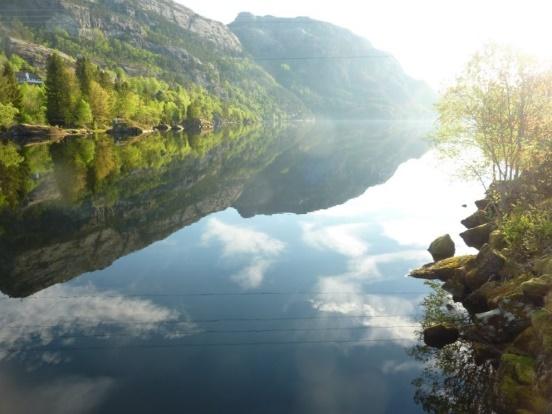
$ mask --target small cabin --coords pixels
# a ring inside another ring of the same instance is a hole
[[[29,72],[16,72],[16,77],[18,84],[42,85],[43,85],[43,82],[41,78],[34,74]]]

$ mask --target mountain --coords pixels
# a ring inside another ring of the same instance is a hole
[[[55,50],[62,52],[70,61],[82,55],[87,56],[103,68],[115,70],[121,69],[129,76],[149,76],[188,87],[200,86],[224,100],[236,102],[258,113],[266,118],[280,112],[297,115],[306,111],[299,99],[280,85],[261,67],[246,57],[240,41],[224,24],[204,18],[191,10],[170,0],[17,0],[0,0],[0,38],[3,48],[9,55],[15,53],[40,70],[44,69],[47,56]]]
[[[296,94],[317,115],[333,119],[384,118],[409,118],[430,116],[434,95],[432,91],[425,83],[413,79],[404,72],[397,60],[390,55],[373,47],[368,41],[347,30],[331,24],[304,17],[292,18],[260,17],[247,13],[241,13],[229,27],[238,37],[245,50],[281,84]]]
[[[422,155],[428,149],[424,138],[431,128],[431,123],[386,121],[360,122],[322,122],[314,124],[304,135],[307,139],[290,148],[279,153],[273,162],[257,174],[245,188],[239,198],[233,205],[243,217],[251,217],[261,214],[265,215],[285,213],[305,214],[314,211],[329,208],[361,195],[370,187],[387,181],[394,173],[399,165],[406,160]]]

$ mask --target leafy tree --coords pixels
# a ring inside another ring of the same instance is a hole
[[[440,127],[435,139],[453,156],[464,153],[471,148],[481,151],[485,159],[492,168],[494,178],[509,180],[516,177],[530,165],[534,150],[550,138],[552,131],[552,70],[542,70],[534,60],[512,49],[491,44],[472,58],[454,86],[447,90],[438,105]]]
[[[112,98],[110,94],[96,81],[91,82],[89,100],[94,122],[100,125],[105,125],[109,121],[111,117],[112,105]]]
[[[4,67],[0,81],[0,103],[7,104],[12,104],[15,108],[20,109],[21,107],[21,93],[18,86],[16,78],[15,73],[10,63],[6,63]]]
[[[80,57],[77,59],[75,72],[77,77],[82,95],[88,98],[91,93],[92,82],[96,79],[96,70],[94,66],[87,57]]]
[[[27,123],[42,124],[46,122],[46,95],[44,87],[35,85],[23,84],[20,88],[22,99],[21,112],[20,117],[21,121]]]
[[[14,122],[19,112],[20,111],[11,104],[5,104],[0,103],[0,127],[6,127],[11,126]]]
[[[72,124],[73,118],[73,109],[78,96],[74,75],[66,68],[65,64],[59,55],[55,53],[49,57],[47,67],[46,91],[47,101],[47,119],[50,124],[55,125],[68,126]]]
[[[80,100],[76,107],[74,116],[75,120],[75,125],[82,127],[89,126],[92,124],[94,118],[89,104],[84,99],[80,99]]]

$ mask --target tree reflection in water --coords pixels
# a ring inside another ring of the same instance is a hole
[[[457,342],[447,346],[440,350],[423,345],[417,345],[408,350],[410,355],[425,365],[422,375],[414,380],[413,384],[416,388],[414,399],[426,412],[440,414],[448,413],[463,414],[479,413],[483,414],[496,412],[496,405],[493,393],[493,386],[496,370],[492,360],[482,360],[476,345],[461,339]],[[459,327],[470,323],[469,316],[459,307],[453,303],[449,295],[436,282],[425,282],[433,289],[432,293],[425,298],[423,303],[424,313],[419,334],[421,341],[424,328],[440,323],[449,323]]]

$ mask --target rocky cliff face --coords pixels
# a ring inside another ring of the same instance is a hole
[[[132,36],[143,37],[150,27],[160,24],[173,24],[183,31],[190,32],[207,41],[215,48],[222,51],[241,52],[241,45],[237,38],[224,24],[204,18],[191,10],[170,0],[24,0],[2,5],[3,13],[16,15],[22,22],[32,25],[40,25],[47,30],[64,30],[73,36],[88,35],[95,29],[99,29],[107,36]]]

